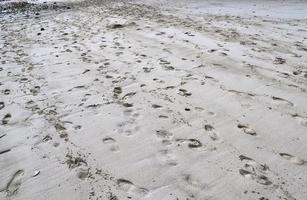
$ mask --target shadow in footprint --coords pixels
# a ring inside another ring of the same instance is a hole
[[[307,126],[307,117],[304,117],[298,114],[292,114],[291,116],[297,120],[302,126]]]
[[[239,173],[243,176],[247,178],[250,178],[254,180],[258,183],[262,185],[271,185],[272,183],[266,175],[266,174],[269,169],[269,167],[268,166],[264,164],[264,165],[257,162],[253,159],[243,155],[240,155],[239,158],[241,161],[245,163],[243,169],[239,169]]]
[[[188,143],[188,147],[192,149],[194,149],[199,148],[203,146],[201,142],[199,140],[195,139],[176,139],[177,142],[184,143]]]
[[[273,96],[271,97],[274,101],[281,102],[282,102],[291,106],[294,106],[294,104],[288,100],[278,97]]]

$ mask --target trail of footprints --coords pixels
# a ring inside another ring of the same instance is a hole
[[[207,147],[198,139],[194,138],[176,138],[174,134],[165,130],[157,130],[155,134],[165,148],[157,152],[168,165],[174,166],[178,165],[173,148],[175,146],[184,146],[191,150],[204,149]],[[139,127],[134,125],[137,123],[139,114],[133,111],[134,104],[132,103],[124,101],[137,94],[133,92],[122,95],[123,91],[121,87],[114,87],[113,91],[115,100],[125,108],[124,115],[128,117],[128,119],[119,125],[118,132],[131,136],[138,132]],[[239,157],[243,164],[243,168],[238,171],[244,177],[248,177],[263,185],[272,185],[270,178],[266,175],[270,172],[268,166],[259,163],[251,158],[241,155]],[[130,194],[129,198],[141,198],[149,192],[147,189],[140,187],[125,179],[117,179],[116,183],[118,188]],[[74,157],[68,155],[66,163],[70,168],[80,168],[77,175],[82,180],[86,179],[89,175],[89,171],[86,160],[80,157]],[[8,183],[5,189],[7,196],[11,196],[17,193],[19,187],[24,174],[24,170],[18,170]],[[221,137],[218,131],[211,124],[205,124],[204,127],[205,132],[213,142],[220,141]],[[115,138],[107,136],[102,139],[103,144],[107,146],[113,152],[118,152],[120,149]],[[298,157],[285,153],[279,153],[280,157],[294,164],[302,165],[306,162]],[[59,121],[53,121],[55,127],[60,134],[60,138],[67,138],[68,135],[65,126]],[[238,128],[244,133],[253,136],[257,136],[257,132],[248,125],[242,124],[238,124]],[[202,186],[191,174],[184,174],[183,178],[189,185],[200,187]],[[273,102],[294,106],[292,102],[282,98],[271,96]],[[187,98],[193,95],[187,89],[181,88],[177,90],[177,94]],[[175,70],[171,63],[162,59],[160,60],[162,67],[166,70]],[[2,124],[5,125],[9,124],[12,115],[8,112],[2,119]],[[307,121],[305,118],[299,115],[292,115],[295,119],[299,120],[302,125],[306,125]],[[91,63],[91,55],[82,54],[84,62]],[[35,86],[31,91],[33,95],[37,95],[40,91],[40,86]],[[122,24],[116,24],[110,27],[112,29],[117,29],[124,28]],[[144,73],[149,73],[154,70],[152,68],[143,67]],[[285,60],[277,58],[274,62],[278,64],[283,64]],[[163,108],[163,106],[156,104],[152,104],[151,107],[155,109]],[[4,95],[9,95],[11,92],[8,88],[2,91]],[[0,111],[5,107],[5,102],[0,102]],[[11,151],[8,149],[0,151],[0,155]],[[168,118],[168,116],[160,114],[159,118],[163,119]],[[53,140],[49,137],[44,137],[44,141]],[[91,71],[87,69],[81,74],[86,74]],[[163,83],[163,81],[155,78],[156,82]],[[187,31],[186,35],[191,36],[195,36]],[[212,53],[217,50],[213,49],[208,51]],[[114,78],[110,75],[105,75],[109,78]],[[121,52],[118,52],[116,56],[120,56]],[[77,89],[85,86],[76,86]],[[159,33],[156,35],[164,35],[164,33]],[[224,53],[220,55],[226,56],[228,54]],[[172,89],[175,87],[170,87],[166,89]],[[20,81],[27,81],[26,78]],[[96,107],[94,104],[89,107]],[[185,111],[190,111],[187,107]],[[0,139],[5,136],[3,134]]]

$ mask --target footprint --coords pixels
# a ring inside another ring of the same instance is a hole
[[[248,177],[254,180],[258,183],[264,185],[271,185],[272,183],[266,175],[266,174],[269,169],[267,165],[264,165],[257,162],[253,159],[243,155],[240,155],[239,158],[241,161],[245,163],[243,169],[239,169],[239,173],[243,176],[246,177]]]
[[[80,157],[74,157],[71,155],[67,154],[66,157],[67,160],[64,162],[68,165],[69,169],[73,169],[77,167],[83,166],[87,166],[88,165],[85,159],[84,159]]]
[[[164,162],[168,165],[172,166],[176,166],[178,164],[176,159],[171,150],[165,149],[164,150],[160,150],[158,153],[158,159],[162,160]]]
[[[263,172],[268,170],[269,169],[267,165],[264,165],[257,162],[253,159],[243,155],[240,155],[239,158],[240,160],[246,162],[245,167],[251,169],[253,171],[258,171],[256,170]]]
[[[139,187],[135,185],[130,181],[125,179],[119,179],[118,178],[117,183],[118,188],[130,194],[131,195],[138,196],[138,197],[146,195],[148,192],[148,190],[144,188]]]
[[[114,95],[115,97],[119,96],[122,92],[122,88],[120,87],[115,87],[113,90]]]
[[[24,170],[19,170],[17,171],[16,171],[7,184],[5,189],[7,197],[10,197],[16,194],[17,194],[18,191],[21,185],[21,180],[24,174]]]
[[[156,131],[156,133],[157,137],[164,139],[169,139],[173,137],[173,134],[172,133],[165,130],[160,130]]]
[[[2,122],[3,125],[8,124],[8,123],[11,118],[12,117],[10,113],[7,114],[3,117]]]
[[[242,124],[238,124],[237,126],[238,128],[243,130],[243,132],[250,135],[255,136],[257,135],[256,131],[247,126]]]
[[[179,95],[187,97],[192,95],[193,94],[189,92],[185,89],[179,89],[178,95],[179,93]]]
[[[220,140],[219,139],[218,133],[215,131],[214,127],[208,124],[207,123],[204,127],[205,130],[209,133],[209,137],[214,141]]]
[[[279,153],[280,156],[294,164],[298,165],[302,165],[307,161],[305,161],[302,159],[298,157],[294,156],[290,154],[284,153]]]
[[[293,106],[295,105],[291,102],[285,99],[278,97],[272,96],[271,98],[275,101],[283,102],[291,106]]]
[[[263,175],[256,175],[256,174],[244,169],[239,169],[239,173],[243,176],[247,178],[250,178],[254,180],[255,179],[259,184],[266,185],[270,185],[273,183],[268,179],[269,178]]]
[[[176,139],[177,142],[184,143],[188,143],[188,147],[192,149],[199,148],[203,146],[201,142],[199,140],[195,139]]]
[[[297,120],[302,126],[307,126],[307,117],[304,117],[297,114],[292,114],[291,116]]]
[[[190,174],[185,174],[184,173],[183,178],[186,183],[194,188],[200,189],[204,189],[208,186],[206,184],[202,183],[201,182],[197,177],[193,176]]]
[[[103,143],[109,145],[111,151],[115,152],[119,151],[119,148],[117,144],[116,145],[116,140],[114,138],[108,137],[106,137],[102,139]]]

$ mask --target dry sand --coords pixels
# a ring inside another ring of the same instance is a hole
[[[154,200],[244,200],[248,199],[265,200],[307,200],[307,61],[307,1],[181,1],[121,1],[51,2],[13,3],[0,1],[0,195],[0,199],[39,200],[82,200],[89,199],[118,200],[131,199]]]

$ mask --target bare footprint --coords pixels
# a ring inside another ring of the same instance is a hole
[[[89,177],[89,169],[87,168],[79,168],[77,173],[77,177],[82,180],[84,180]]]
[[[238,128],[243,130],[243,132],[250,135],[255,136],[257,135],[256,131],[250,128],[249,126],[241,124],[238,124],[237,126]]]
[[[179,95],[187,97],[192,95],[193,94],[189,92],[185,89],[181,89],[183,88],[179,89],[178,95],[179,93]]]
[[[307,126],[307,117],[304,117],[298,114],[292,114],[291,116],[297,120],[302,126]]]
[[[148,190],[144,188],[139,187],[135,185],[130,181],[125,179],[119,179],[118,178],[117,183],[118,188],[130,194],[131,195],[139,197],[146,195],[148,192]]]
[[[294,164],[298,165],[302,165],[307,161],[304,161],[304,160],[300,158],[287,153],[279,153],[280,156]]]
[[[275,101],[280,102],[282,102],[291,106],[294,106],[294,104],[288,100],[278,97],[274,96],[270,97]]]
[[[173,134],[171,132],[164,130],[157,130],[156,133],[157,137],[164,139],[169,139],[173,137]]]
[[[111,151],[115,152],[119,151],[119,148],[117,144],[115,139],[110,137],[106,137],[102,139],[103,143],[107,144],[108,145],[109,145]]]
[[[177,142],[184,143],[188,143],[188,147],[192,149],[199,148],[203,146],[201,142],[199,140],[195,139],[176,139]]]
[[[241,161],[245,163],[243,169],[239,169],[239,173],[243,176],[247,178],[250,178],[254,180],[258,183],[264,185],[271,185],[272,183],[266,175],[266,174],[269,169],[269,167],[268,166],[264,164],[264,165],[257,162],[253,159],[243,155],[240,155],[239,158]]]
[[[204,128],[208,133],[210,138],[214,141],[220,140],[219,139],[219,137],[217,132],[214,127],[208,124],[207,123],[204,127]]]
[[[239,173],[243,176],[247,178],[255,179],[259,184],[266,185],[270,185],[273,183],[268,179],[269,178],[263,175],[258,175],[254,173],[244,169],[239,169]]]
[[[194,187],[192,188],[204,189],[208,186],[207,185],[201,182],[196,176],[192,176],[191,174],[184,174],[183,177],[184,180],[188,185]]]
[[[162,149],[164,150],[160,150],[157,155],[158,159],[164,162],[168,165],[172,166],[176,166],[178,164],[176,159],[174,155],[171,150],[167,149]]]

